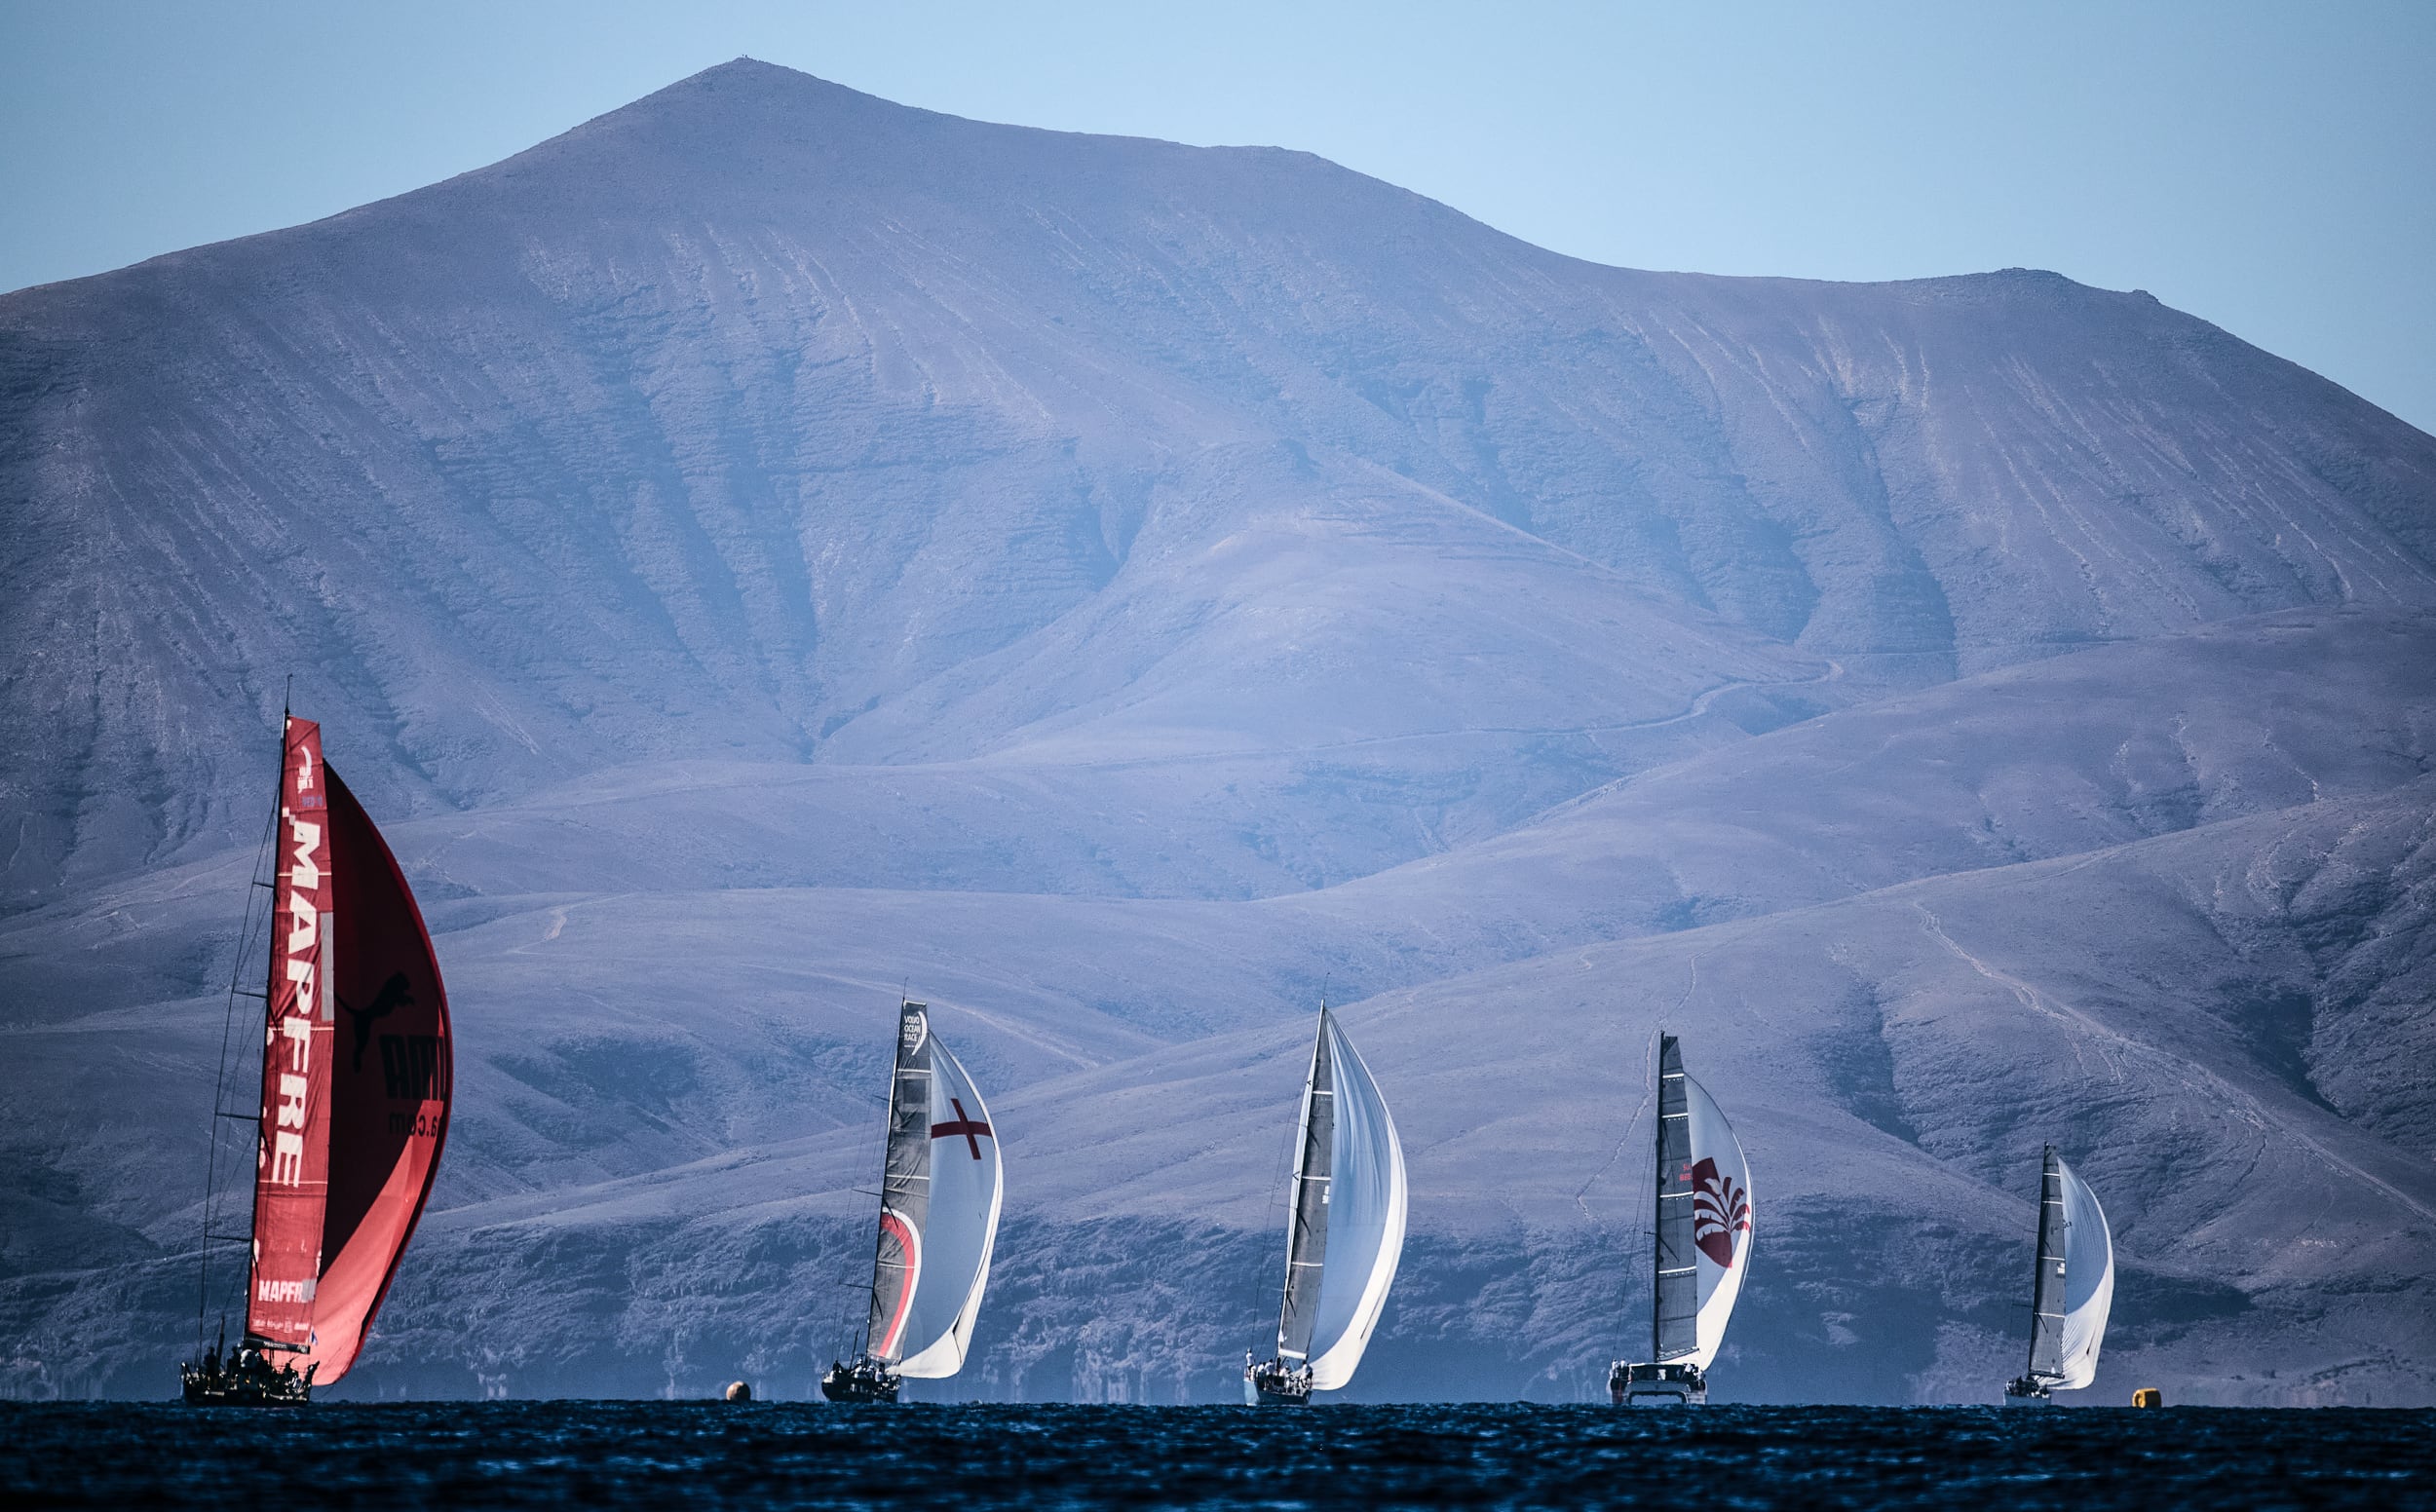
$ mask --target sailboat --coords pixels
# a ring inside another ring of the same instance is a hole
[[[413,896],[381,834],[348,787],[324,761],[319,724],[288,715],[284,722],[258,1115],[218,1115],[254,1124],[256,1153],[244,1330],[239,1345],[224,1354],[224,1336],[181,1370],[185,1400],[199,1404],[271,1405],[299,1403],[344,1377],[356,1361],[420,1216],[438,1165],[449,1120],[452,1071],[448,1007],[433,946]],[[206,1232],[204,1292],[209,1296],[209,1234]]]
[[[1002,1206],[1003,1166],[988,1111],[968,1074],[931,1026],[928,1004],[902,1000],[890,1102],[867,1326],[861,1344],[850,1360],[835,1362],[820,1382],[823,1396],[834,1403],[895,1402],[902,1378],[950,1378],[962,1368],[985,1288]]]
[[[1752,1213],[1748,1163],[1729,1122],[1700,1083],[1686,1074],[1677,1038],[1662,1033],[1659,1040],[1651,1360],[1615,1363],[1609,1380],[1612,1401],[1618,1406],[1701,1404],[1706,1401],[1706,1372],[1720,1347],[1747,1270],[1752,1241]]]
[[[1276,1356],[1256,1364],[1247,1350],[1244,1380],[1246,1405],[1305,1403],[1313,1390],[1335,1390],[1350,1382],[1371,1337],[1394,1276],[1405,1235],[1407,1174],[1392,1118],[1367,1068],[1323,1002],[1301,1107]]]
[[[2006,1383],[2004,1400],[2007,1406],[2049,1406],[2053,1389],[2081,1389],[2092,1383],[2112,1298],[2114,1269],[2110,1228],[2094,1194],[2050,1145],[2043,1152],[2042,1187],[2037,1230],[2029,1367],[2025,1375]]]

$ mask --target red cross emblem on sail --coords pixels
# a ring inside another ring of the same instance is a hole
[[[930,1133],[933,1140],[961,1136],[966,1139],[972,1158],[977,1161],[981,1158],[976,1136],[991,1137],[992,1131],[988,1123],[972,1120],[963,1110],[960,1099],[951,1098],[951,1105],[956,1115],[955,1120],[932,1124]]]
[[[1702,1158],[1693,1167],[1694,1196],[1694,1241],[1697,1248],[1721,1268],[1731,1269],[1734,1262],[1734,1237],[1737,1231],[1748,1232],[1751,1227],[1747,1189],[1736,1185],[1719,1171],[1714,1158]]]

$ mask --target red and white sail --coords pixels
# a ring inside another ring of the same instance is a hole
[[[932,1030],[927,1004],[902,1002],[884,1173],[880,1236],[875,1255],[868,1352],[905,1378],[945,1378],[961,1370],[988,1278],[1003,1195],[1003,1163],[986,1105],[966,1070]]]
[[[257,1339],[305,1351],[298,1365],[314,1364],[319,1386],[338,1380],[354,1363],[428,1196],[446,1136],[452,1065],[446,998],[428,931],[389,848],[360,803],[322,760],[319,726],[290,718],[283,781],[262,1125],[247,1328]]]
[[[317,724],[291,718],[285,722],[279,809],[251,1256],[247,1292],[247,1332],[253,1339],[295,1350],[310,1349],[321,1270],[323,1231],[328,1187],[330,1055],[334,1011],[325,987],[334,950],[334,885],[331,877],[327,783]]]
[[[1753,1232],[1750,1174],[1747,1159],[1726,1116],[1696,1079],[1685,1077],[1692,1159],[1693,1246],[1696,1254],[1696,1346],[1689,1359],[1703,1371],[1714,1361],[1750,1265]]]

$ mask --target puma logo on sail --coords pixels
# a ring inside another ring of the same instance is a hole
[[[411,1005],[414,1001],[407,977],[401,972],[394,972],[382,986],[372,1002],[367,1007],[358,1008],[337,998],[338,1005],[349,1014],[354,1030],[351,1071],[361,1074],[364,1052],[371,1042],[374,1023],[401,1005]]]

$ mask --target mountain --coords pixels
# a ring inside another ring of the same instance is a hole
[[[2038,1144],[2058,1143],[2107,1200],[2127,1264],[2099,1394],[2136,1377],[2180,1400],[2429,1402],[2436,1176],[2427,963],[2436,957],[2436,438],[2155,300],[2024,271],[1870,286],[1632,272],[1566,259],[1305,154],[1070,135],[949,119],[740,59],[477,172],[317,223],[0,297],[0,1323],[11,1393],[155,1393],[186,1334],[214,1065],[286,684],[388,831],[433,921],[457,1011],[459,1115],[432,1212],[351,1393],[696,1392],[746,1370],[805,1391],[844,1331],[894,992],[930,998],[1005,1126],[1010,1218],[972,1369],[947,1394],[1215,1399],[1273,1304],[1276,1175],[1312,1004],[1327,990],[1397,1108],[1414,1172],[1413,1243],[1359,1393],[1579,1396],[1633,1342],[1647,1040],[1669,1025],[1750,1145],[1763,1232],[1719,1389],[1750,1399],[1985,1397],[2009,1373]]]

